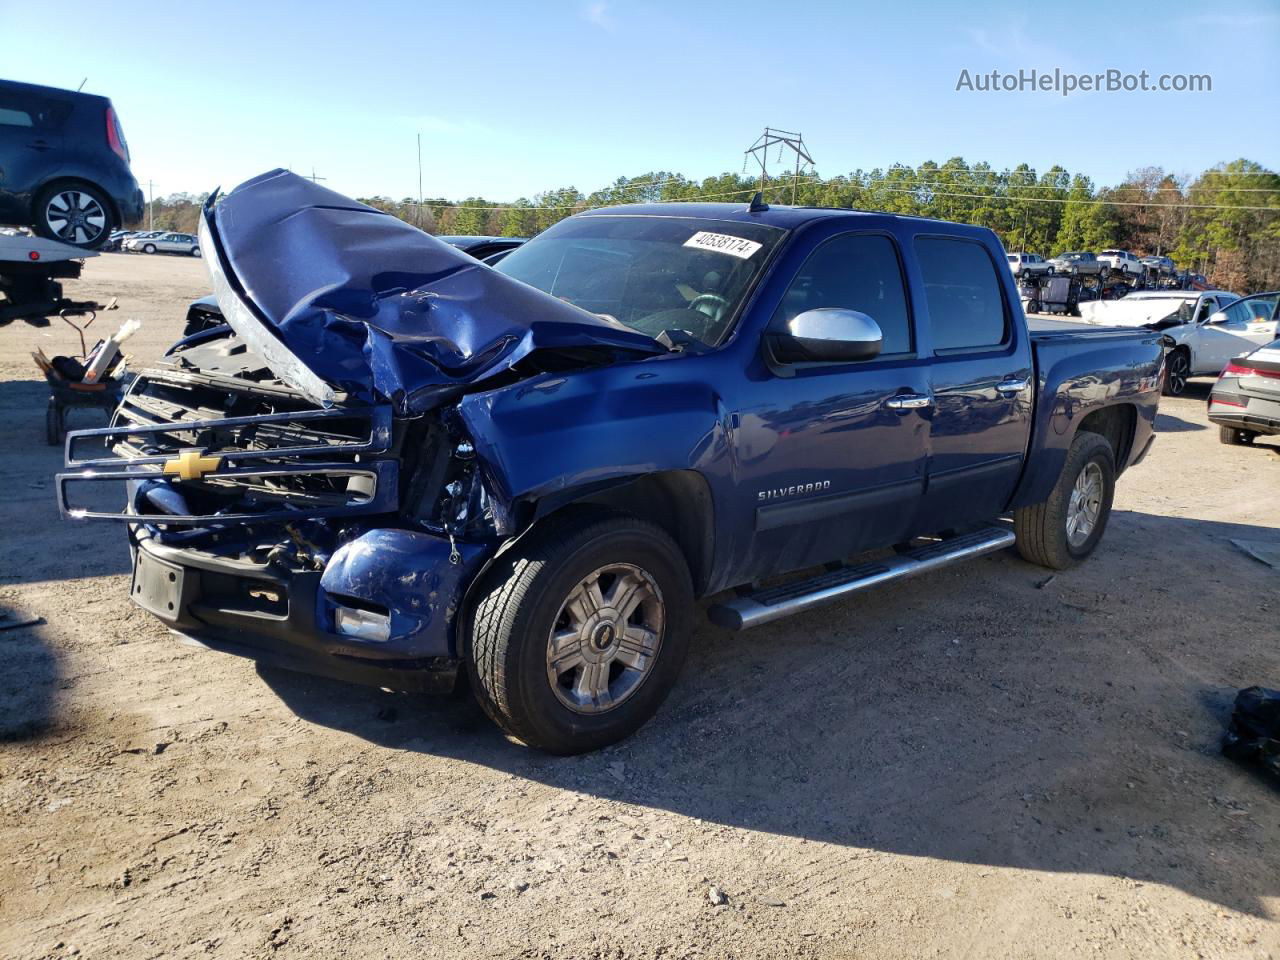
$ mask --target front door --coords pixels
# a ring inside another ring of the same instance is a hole
[[[914,352],[914,336],[895,239],[884,233],[842,233],[821,242],[804,261],[771,319],[769,329],[782,329],[798,312],[821,307],[844,307],[864,312],[877,322],[883,332],[882,352],[874,359],[852,363],[772,365],[764,369],[764,382],[751,384],[752,403],[732,412],[732,436],[739,473],[737,509],[750,529],[751,550],[745,550],[733,580],[741,583],[771,574],[841,559],[869,547],[891,544],[903,538],[911,528],[923,486],[925,453],[928,436],[928,379]]]
[[[1277,304],[1280,294],[1270,293],[1234,301],[1213,317],[1222,317],[1215,322],[1206,321],[1200,328],[1201,347],[1197,363],[1203,372],[1216,375],[1233,358],[1250,352],[1280,336],[1277,323]]]

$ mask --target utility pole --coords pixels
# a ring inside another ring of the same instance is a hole
[[[320,180],[326,180],[327,178],[322,177],[318,177],[315,172],[314,166],[313,165],[311,174],[309,178],[314,183]]]
[[[754,156],[760,167],[760,189],[763,194],[766,187],[767,175],[767,155],[770,148],[777,145],[779,149],[778,158],[780,162],[784,149],[789,148],[795,153],[795,160],[792,187],[792,204],[797,203],[798,179],[802,160],[811,167],[814,163],[805,146],[801,133],[766,127],[763,133],[748,150],[744,151],[744,169],[749,157]]]
[[[418,182],[418,199],[416,220],[417,220],[416,226],[421,230],[422,226],[423,187],[422,176],[421,135],[419,131],[417,135]]]

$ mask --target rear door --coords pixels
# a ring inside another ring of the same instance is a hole
[[[1029,437],[1034,391],[1032,356],[1026,326],[1011,302],[990,248],[979,240],[953,236],[918,235],[914,240],[919,285],[931,356],[928,367],[932,401],[927,480],[917,533],[931,532],[995,518],[1004,511],[1020,475]]]
[[[752,405],[733,411],[735,459],[739,465],[744,509],[751,514],[752,545],[734,578],[738,582],[847,557],[866,548],[894,543],[910,533],[923,487],[928,424],[928,384],[925,368],[918,356],[898,241],[887,232],[835,232],[818,240],[795,273],[767,327],[779,331],[799,312],[822,307],[842,307],[862,311],[878,323],[884,338],[878,357],[860,362],[767,365],[763,381],[750,390]]]

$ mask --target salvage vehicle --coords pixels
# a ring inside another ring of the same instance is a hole
[[[1019,280],[1050,275],[1054,274],[1054,267],[1039,255],[1019,252],[1013,252],[1006,255],[1011,271],[1015,278]]]
[[[1120,274],[1126,278],[1144,278],[1147,273],[1147,267],[1139,257],[1127,251],[1111,249],[1102,251],[1097,257],[1097,261],[1107,270]]]
[[[227,321],[183,340],[135,380],[110,427],[71,434],[56,490],[64,516],[123,521],[134,552],[132,598],[175,631],[210,647],[398,690],[449,689],[461,668],[488,714],[515,739],[556,754],[592,750],[631,734],[657,710],[679,674],[693,627],[696,597],[719,595],[710,618],[730,630],[756,626],[889,582],[1014,545],[1032,562],[1062,570],[1090,555],[1106,529],[1117,475],[1149,450],[1164,358],[1158,333],[1057,324],[1029,329],[997,237],[987,228],[847,210],[694,202],[594,209],[563,220],[489,267],[401,221],[285,171],[272,171],[208,201],[199,230],[217,304]]]
[[[1081,304],[1079,310],[1085,322],[1111,326],[1142,327],[1160,331],[1170,338],[1171,348],[1166,364],[1165,395],[1178,396],[1185,392],[1189,377],[1217,375],[1231,358],[1257,347],[1277,336],[1274,316],[1264,319],[1251,312],[1238,295],[1225,291],[1142,291],[1133,293],[1118,301]],[[1258,299],[1250,297],[1247,301],[1258,304]]]
[[[1106,272],[1106,266],[1091,252],[1066,252],[1051,258],[1048,262],[1056,272],[1079,277],[1103,277]]]
[[[1280,435],[1280,338],[1245,356],[1232,359],[1223,370],[1213,388],[1209,399],[1208,419],[1220,427],[1220,442],[1230,445],[1251,445],[1256,437]],[[1273,310],[1279,296],[1270,294]]]
[[[1145,256],[1140,261],[1151,277],[1173,278],[1177,273],[1177,268],[1175,262],[1167,256]]]
[[[140,252],[145,254],[170,253],[199,257],[201,253],[198,238],[190,234],[160,231],[155,231],[142,234],[124,241],[122,247],[125,251]]]
[[[142,217],[144,197],[130,169],[130,156],[118,115],[109,98],[81,92],[0,80],[0,223],[29,226],[46,239],[94,250],[106,242],[114,228]]]

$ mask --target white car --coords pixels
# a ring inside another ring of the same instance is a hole
[[[1102,251],[1097,257],[1097,261],[1112,271],[1128,277],[1141,277],[1146,274],[1147,268],[1139,257],[1127,251],[1111,249]]]
[[[150,254],[159,253],[179,253],[199,257],[200,253],[197,237],[191,234],[167,232],[150,232],[131,238],[124,243],[123,249]]]
[[[1185,392],[1188,377],[1207,375],[1217,376],[1231,359],[1276,339],[1275,292],[1243,298],[1226,291],[1140,291],[1115,301],[1095,301],[1080,304],[1081,320],[1098,325],[1134,327],[1146,326],[1159,330],[1174,341],[1166,363],[1165,394],[1177,396]]]
[[[1021,252],[1009,252],[1007,256],[1010,269],[1016,278],[1050,275],[1054,273],[1054,266],[1048,262],[1040,255]]]

